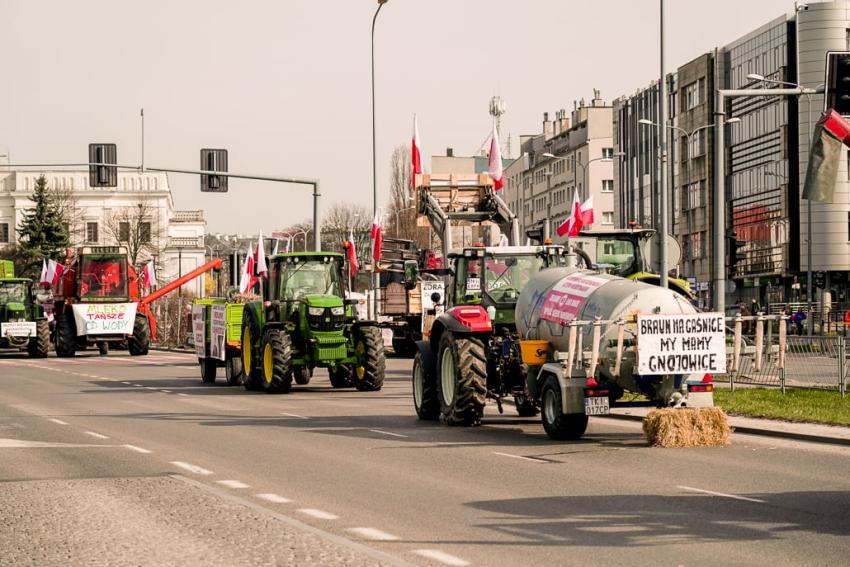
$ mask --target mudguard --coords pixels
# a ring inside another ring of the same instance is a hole
[[[436,376],[436,370],[437,358],[435,352],[431,346],[430,341],[422,340],[416,342],[417,352],[421,355],[421,359],[427,373],[433,376]]]

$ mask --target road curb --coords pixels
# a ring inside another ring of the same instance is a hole
[[[737,433],[762,436],[817,443],[844,446],[850,446],[850,439],[806,434],[782,431],[764,428],[757,428],[732,425],[733,432]],[[643,421],[643,416],[636,415],[616,414],[609,414],[601,417],[630,421]]]

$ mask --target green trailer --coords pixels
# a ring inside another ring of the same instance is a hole
[[[217,368],[224,367],[227,385],[241,385],[243,380],[241,353],[241,326],[245,304],[236,302],[223,298],[204,298],[193,301],[193,333],[201,378],[204,383],[215,383]]]
[[[33,281],[26,278],[16,278],[12,261],[0,260],[0,348],[26,350],[31,358],[43,358],[48,355],[50,340],[49,324],[42,307],[33,297]]]

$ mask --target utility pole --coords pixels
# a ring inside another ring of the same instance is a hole
[[[666,165],[667,111],[667,87],[665,71],[664,48],[664,23],[665,11],[664,0],[660,0],[660,65],[659,106],[658,134],[659,146],[658,164],[659,200],[658,245],[660,281],[661,288],[668,288],[668,263],[667,254],[668,214],[666,172]]]

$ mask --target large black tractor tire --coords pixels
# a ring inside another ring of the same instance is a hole
[[[293,375],[295,383],[299,385],[305,385],[309,384],[313,374],[313,369],[307,366],[293,367]]]
[[[263,389],[262,366],[262,362],[259,355],[260,349],[261,331],[255,316],[246,308],[243,313],[243,317],[241,335],[241,362],[243,373],[243,385],[246,390],[250,391]]]
[[[267,393],[289,393],[292,386],[292,353],[291,340],[287,332],[281,329],[269,329],[264,332],[262,347],[262,363],[263,387]]]
[[[217,369],[216,366],[216,360],[208,357],[199,357],[198,359],[201,378],[203,383],[211,384],[215,382]]]
[[[549,376],[544,382],[541,395],[542,405],[541,415],[544,428],[550,439],[557,440],[578,440],[584,435],[588,422],[588,416],[584,414],[564,414],[563,409],[560,384],[555,377]]]
[[[470,336],[456,336],[450,332],[445,332],[440,339],[437,366],[437,387],[440,406],[440,419],[448,425],[477,425],[483,416],[486,400],[486,388],[487,364],[484,344],[480,339]]]
[[[361,364],[355,367],[353,377],[356,389],[360,391],[376,391],[381,390],[385,376],[385,352],[382,333],[378,327],[361,327],[355,334],[355,348],[361,359]]]
[[[100,341],[102,342],[97,343],[98,350],[100,356],[104,356],[108,355],[109,351],[109,343],[104,341]]]
[[[43,358],[48,357],[50,341],[50,332],[48,320],[38,320],[36,323],[36,336],[30,339],[28,347],[28,353],[31,358]]]
[[[227,355],[225,365],[225,373],[227,384],[233,386],[242,385],[244,377],[241,354],[238,356]]]
[[[63,313],[56,323],[56,338],[55,349],[58,357],[74,357],[76,349],[76,328],[73,314],[70,309]]]
[[[328,368],[329,379],[333,388],[347,388],[354,387],[354,384],[352,380],[352,374],[353,370],[349,367],[340,365],[333,368]]]
[[[420,420],[435,420],[439,417],[440,411],[440,407],[437,389],[437,380],[435,370],[428,367],[421,352],[417,352],[414,358],[412,375],[413,397],[414,405],[417,415]]]
[[[520,395],[518,394],[514,396],[514,400],[517,413],[520,417],[533,417],[537,415],[539,410],[533,399],[526,395]]]
[[[150,323],[146,315],[136,315],[134,323],[133,333],[132,337],[128,340],[128,349],[131,356],[140,356],[147,355],[149,351],[151,340],[151,334]]]
[[[416,352],[416,343],[411,339],[406,337],[394,338],[392,340],[392,347],[396,357],[407,358],[413,357]]]

